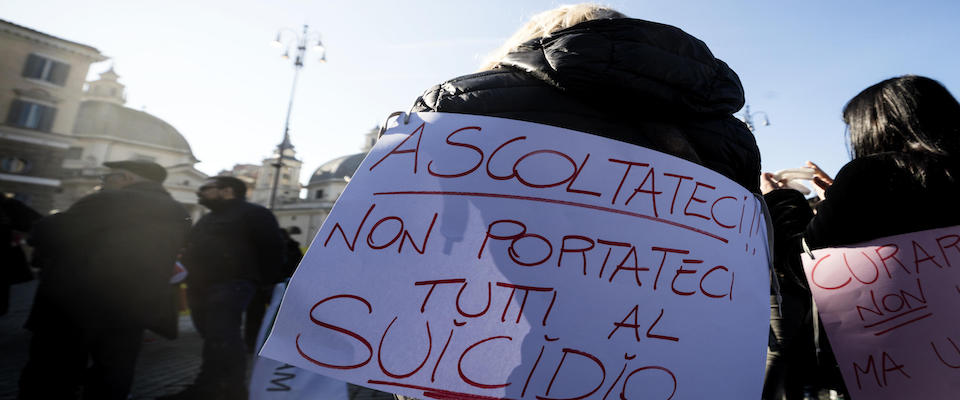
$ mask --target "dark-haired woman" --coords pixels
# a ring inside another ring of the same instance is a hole
[[[809,293],[799,258],[801,252],[800,237],[813,249],[849,245],[883,237],[960,224],[960,207],[956,207],[960,187],[960,105],[947,89],[934,80],[919,76],[908,75],[882,81],[864,90],[847,103],[843,111],[843,120],[847,124],[853,160],[842,168],[831,185],[827,188],[814,216],[802,194],[785,188],[769,174],[761,175],[761,186],[771,211],[779,244],[776,250],[776,261],[784,292],[804,291]],[[803,362],[806,350],[814,346],[809,311],[793,304],[784,304],[785,335],[784,352]],[[822,372],[818,383],[803,374],[786,374],[785,388],[795,388],[803,384],[837,389],[846,394],[839,370],[822,334],[818,369]],[[786,390],[788,400],[803,395],[795,391]],[[799,328],[807,334],[789,336]],[[776,377],[768,374],[768,384],[773,385]],[[798,378],[808,382],[789,382]]]

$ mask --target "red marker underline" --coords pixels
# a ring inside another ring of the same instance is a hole
[[[889,332],[915,322],[919,321],[928,317],[933,316],[933,313],[929,313],[913,319],[902,323],[879,332],[874,333],[875,336],[880,336],[885,334]]]
[[[657,222],[663,223],[698,233],[718,240],[724,243],[728,243],[727,239],[709,232],[683,224],[643,214],[588,204],[546,198],[478,192],[425,191],[397,191],[395,192],[382,192],[374,193],[375,196],[386,195],[434,195],[457,196],[476,197],[499,198],[558,204],[596,210],[611,213],[625,215]]]
[[[923,310],[928,308],[928,306],[924,306],[909,310],[900,314],[895,315],[886,319],[863,326],[863,328],[870,328],[890,321],[901,317],[914,312]]]

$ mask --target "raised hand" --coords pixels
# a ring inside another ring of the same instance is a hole
[[[810,161],[806,161],[806,166],[814,170],[814,175],[812,180],[814,184],[814,188],[818,196],[821,200],[825,199],[825,190],[834,183],[833,178],[826,173],[817,165]]]

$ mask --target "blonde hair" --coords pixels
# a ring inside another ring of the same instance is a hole
[[[480,71],[493,69],[508,53],[515,50],[522,44],[530,40],[549,36],[553,33],[587,21],[602,19],[627,18],[627,16],[611,8],[591,3],[583,3],[571,5],[564,5],[551,10],[542,12],[534,16],[516,32],[502,45],[487,56]]]

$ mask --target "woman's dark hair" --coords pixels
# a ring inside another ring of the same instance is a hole
[[[848,128],[852,157],[857,158],[882,153],[893,153],[899,166],[908,170],[923,183],[926,179],[927,171],[931,161],[960,158],[960,105],[944,86],[932,79],[912,74],[885,80],[865,89],[847,103],[843,111],[843,119]]]
[[[852,156],[856,158],[884,152],[915,152],[943,156],[960,156],[960,105],[944,86],[932,79],[913,75],[907,75],[885,80],[865,89],[847,103],[843,111],[843,118],[848,127]]]

